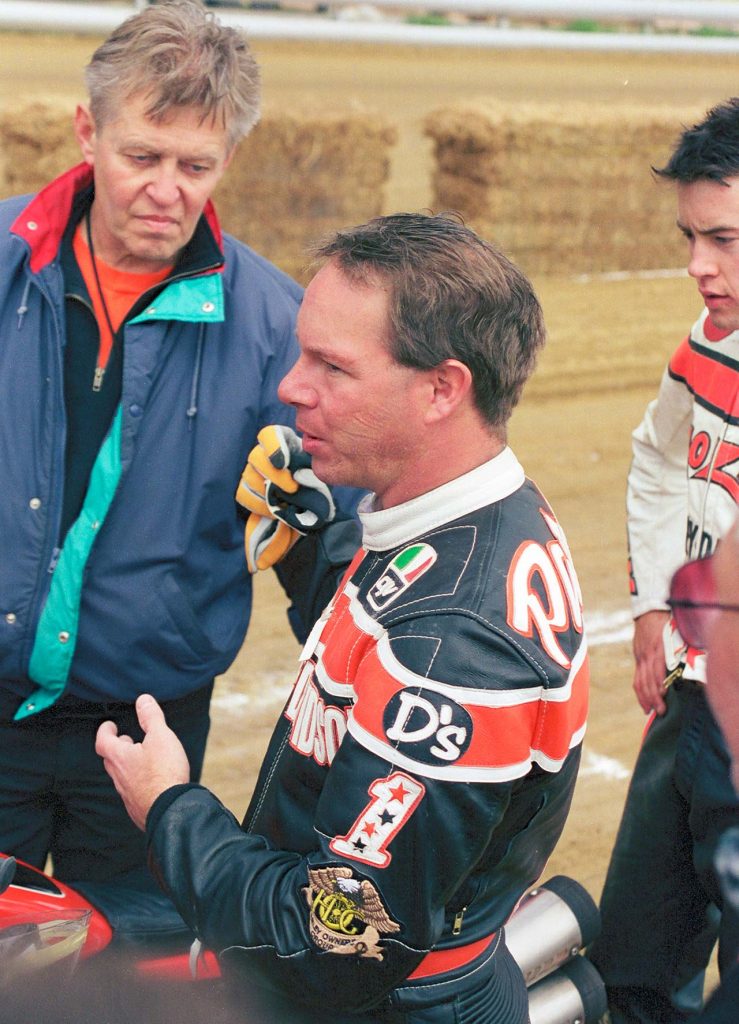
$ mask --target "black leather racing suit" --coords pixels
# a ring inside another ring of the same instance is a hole
[[[298,679],[275,729],[243,827],[206,789],[196,786],[177,786],[160,795],[147,820],[151,865],[183,916],[208,947],[219,953],[222,969],[273,989],[297,1006],[315,1006],[326,1020],[362,1011],[381,1021],[388,1006],[404,1012],[453,998],[455,989],[500,941],[500,929],[526,889],[537,880],[562,830],[573,792],[587,709],[588,668],[579,589],[565,538],[550,509],[508,448],[490,462],[439,489],[398,507],[376,512],[361,509],[363,543],[338,592],[304,646]],[[479,1024],[495,1019],[479,1009],[471,1018]]]

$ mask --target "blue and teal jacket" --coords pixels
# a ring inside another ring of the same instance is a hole
[[[213,207],[208,203],[193,238],[204,241],[179,262],[169,280],[121,327],[123,359],[121,397],[92,469],[81,510],[62,539],[66,433],[63,354],[66,344],[65,283],[59,251],[76,197],[92,184],[92,171],[84,163],[63,175],[37,195],[0,202],[0,594],[0,687],[19,696],[18,719],[41,711],[65,691],[89,701],[131,701],[144,690],[168,701],[202,686],[229,666],[243,641],[251,609],[251,582],[244,559],[243,528],[232,499],[247,455],[262,425],[293,422],[293,412],[277,400],[277,386],[298,355],[293,326],[302,291],[296,283],[240,242],[221,233]]]

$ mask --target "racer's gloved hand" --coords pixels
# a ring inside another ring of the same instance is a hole
[[[258,443],[251,451],[236,493],[236,502],[249,513],[245,534],[246,557],[250,573],[270,567],[283,558],[300,536],[319,529],[335,517],[335,507],[329,488],[316,477],[312,470],[310,456],[304,453],[299,436],[289,427],[269,426],[262,429],[257,436]]]

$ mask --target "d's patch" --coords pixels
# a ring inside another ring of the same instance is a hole
[[[473,720],[466,708],[452,699],[445,693],[441,693],[429,688],[412,691],[408,689],[400,690],[388,702],[383,713],[383,726],[387,739],[401,752],[421,763],[430,765],[449,764],[459,760],[470,745],[473,732]]]

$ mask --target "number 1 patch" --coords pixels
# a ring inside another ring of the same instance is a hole
[[[383,779],[376,779],[367,790],[372,798],[346,835],[333,837],[329,848],[339,855],[379,867],[385,868],[390,862],[391,856],[387,849],[388,845],[412,815],[425,793],[425,788],[420,782],[401,772],[397,772]]]

